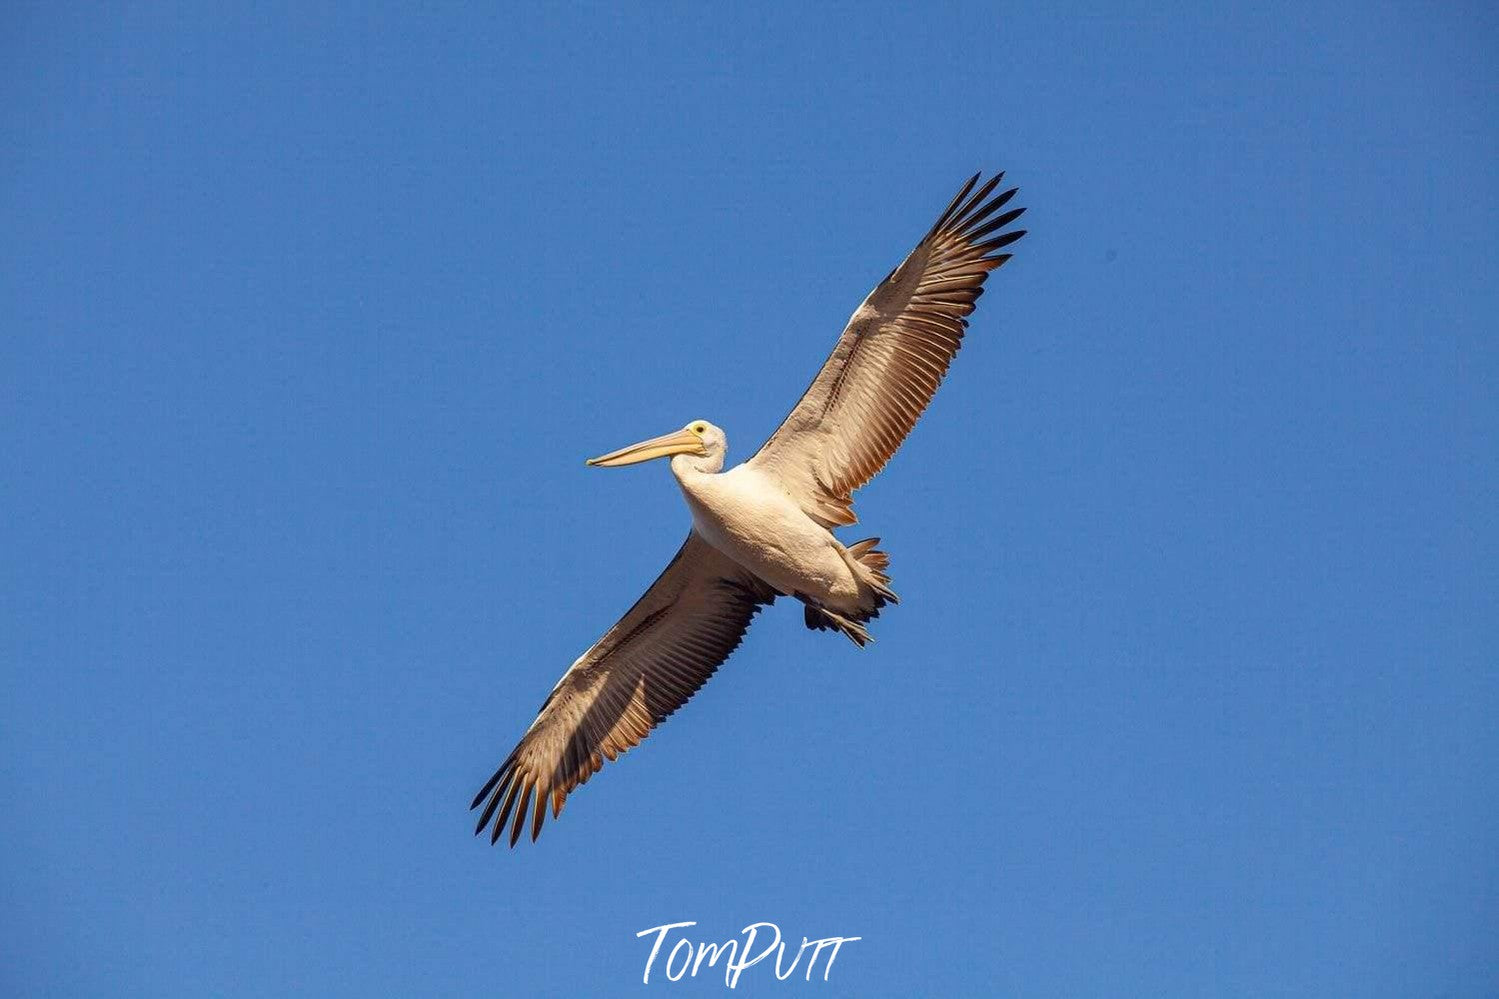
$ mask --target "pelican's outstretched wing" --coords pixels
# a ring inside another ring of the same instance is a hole
[[[1016,193],[1015,188],[991,197],[1003,173],[977,188],[978,174],[966,184],[916,248],[865,300],[854,313],[833,352],[793,411],[749,463],[776,474],[808,514],[828,528],[854,523],[851,494],[877,474],[901,444],[927,406],[954,357],[987,274],[1011,257],[998,251],[1024,236],[1024,230],[1001,231],[1024,212],[1019,208],[994,216]]]
[[[510,844],[515,846],[531,809],[531,838],[539,836],[548,803],[555,818],[569,793],[617,755],[638,744],[657,725],[689,699],[739,644],[754,614],[777,596],[768,586],[700,538],[694,530],[671,563],[624,617],[562,676],[521,741],[477,795],[471,807],[484,806],[475,833],[482,832],[494,819],[491,842],[498,841],[513,810]]]

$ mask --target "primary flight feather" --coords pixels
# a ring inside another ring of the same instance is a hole
[[[483,807],[475,832],[491,829],[491,843],[508,831],[512,847],[528,826],[534,841],[549,809],[558,816],[568,795],[687,701],[737,647],[756,612],[782,595],[801,600],[808,628],[837,630],[862,647],[871,639],[865,625],[898,597],[889,587],[888,558],[872,538],[844,546],[830,529],[855,523],[851,495],[882,469],[922,415],[961,345],[967,321],[989,273],[1011,258],[1003,250],[1026,233],[1009,227],[1024,209],[1003,210],[1017,189],[995,194],[1003,173],[980,185],[978,175],[968,181],[913,250],[858,306],[828,360],[781,426],[750,460],[723,473],[726,437],[706,420],[590,460],[589,465],[614,467],[666,456],[692,514],[693,526],[677,555],[635,605],[561,677],[520,742],[476,795],[472,807]]]

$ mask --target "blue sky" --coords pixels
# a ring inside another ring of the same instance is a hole
[[[1499,990],[1499,612],[1499,292],[1498,16],[1482,5],[1086,9],[839,5],[376,9],[265,4],[233,12],[155,5],[8,11],[0,67],[0,457],[0,580],[0,893],[6,900],[0,979],[13,995],[719,994],[721,977],[641,985],[648,927],[693,919],[697,938],[723,940],[764,919],[792,937],[854,936],[825,984],[746,971],[737,991],[761,995],[1492,995]],[[795,605],[762,614],[742,649],[686,709],[580,791],[538,844],[509,852],[472,838],[468,799],[520,735],[557,676],[650,582],[681,541],[688,517],[664,465],[602,473],[579,459],[704,417],[726,428],[734,461],[758,447],[806,386],[852,309],[977,169],[1007,169],[1031,230],[983,299],[952,376],[898,458],[859,498],[863,532],[883,535],[902,604],[879,620],[869,650],[804,629]]]

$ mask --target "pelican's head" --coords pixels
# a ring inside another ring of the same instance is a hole
[[[721,468],[726,449],[726,436],[720,428],[704,420],[694,420],[678,431],[637,443],[586,461],[589,466],[614,467],[629,465],[661,457],[685,455],[693,459],[692,466],[701,471],[716,471]]]

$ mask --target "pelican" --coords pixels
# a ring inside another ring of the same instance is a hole
[[[587,460],[591,467],[621,467],[666,457],[693,518],[688,538],[664,571],[621,620],[571,665],[553,688],[523,738],[475,796],[471,808],[482,807],[475,834],[491,828],[490,843],[498,842],[508,823],[511,848],[529,823],[532,841],[539,836],[548,806],[556,819],[568,795],[688,701],[738,646],[754,615],[782,595],[800,600],[809,629],[837,631],[861,647],[871,640],[866,624],[898,599],[890,585],[888,557],[871,538],[844,545],[832,530],[856,523],[851,496],[884,467],[926,408],[956,354],[987,275],[1011,258],[1002,251],[1026,233],[1006,228],[1024,212],[1020,207],[999,214],[1017,189],[994,194],[1003,173],[980,185],[977,174],[965,184],[914,249],[856,309],[827,361],[781,426],[751,459],[725,472],[726,433],[705,419],[692,420],[684,428]]]

